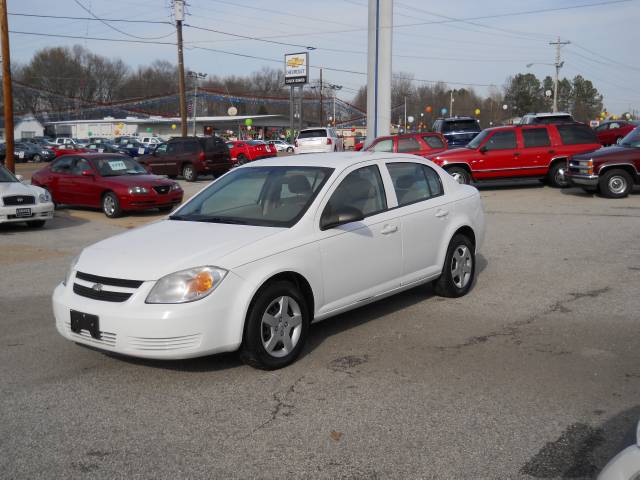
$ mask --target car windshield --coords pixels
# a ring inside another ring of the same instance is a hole
[[[331,174],[334,169],[319,167],[271,166],[261,167],[240,168],[232,171],[215,182],[200,193],[192,200],[170,217],[173,220],[254,225],[273,227],[291,227],[300,219]]]
[[[448,121],[444,123],[443,129],[443,133],[460,132],[475,132],[480,130],[478,123],[474,120],[470,119],[468,120],[462,120]]]
[[[119,156],[101,158],[93,161],[94,165],[97,169],[101,176],[106,177],[112,176],[133,175],[145,174],[148,172],[139,163],[132,159]]]
[[[264,145],[264,142],[262,141],[257,140],[253,140],[251,141],[247,141],[247,144],[254,146],[257,145]]]
[[[638,127],[625,136],[619,144],[623,146],[628,147],[640,148],[640,127]]]
[[[465,147],[466,148],[473,149],[477,149],[484,140],[486,139],[490,132],[486,130],[484,130],[474,137]]]
[[[301,130],[298,136],[299,139],[310,138],[323,137],[327,137],[327,131],[324,129],[313,129],[309,130]]]
[[[0,183],[14,182],[18,182],[18,179],[9,171],[5,168],[1,166],[0,167]]]

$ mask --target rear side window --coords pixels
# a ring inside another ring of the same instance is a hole
[[[546,128],[539,128],[535,129],[523,129],[522,131],[524,143],[524,147],[527,148],[548,146],[551,144],[548,133]]]
[[[384,139],[377,142],[368,149],[369,151],[378,152],[384,152],[389,153],[393,151],[393,140],[391,139]]]
[[[384,211],[387,207],[385,191],[378,167],[374,165],[358,169],[348,174],[333,193],[323,212],[323,216],[328,215],[345,207],[355,208],[361,211],[365,217]]]
[[[394,187],[398,201],[398,206],[402,206],[425,200],[437,196],[442,195],[443,189],[439,176],[432,168],[418,163],[391,163],[387,165]]]
[[[307,138],[323,137],[327,137],[327,133],[326,129],[314,129],[310,130],[304,130],[299,132],[298,138],[302,139]]]
[[[493,134],[488,140],[485,145],[488,150],[501,150],[516,149],[516,136],[514,131],[498,131]]]
[[[563,144],[567,145],[599,143],[593,131],[585,125],[573,124],[567,125],[557,125],[556,127],[560,135]]]
[[[186,153],[196,153],[200,152],[201,148],[199,142],[195,141],[191,142],[184,142],[183,145],[183,152]]]
[[[426,144],[430,147],[434,149],[438,149],[445,148],[445,147],[444,143],[440,137],[432,135],[426,135],[428,136],[423,136],[422,138]]]
[[[420,144],[415,138],[411,137],[404,138],[398,138],[398,146],[397,153],[415,152],[420,150]]]
[[[168,154],[178,154],[183,152],[183,142],[174,142],[168,144],[167,151]]]

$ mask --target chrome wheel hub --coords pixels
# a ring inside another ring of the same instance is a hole
[[[106,213],[110,215],[112,215],[115,211],[115,202],[111,196],[106,196],[104,199],[103,204],[103,208]]]
[[[454,283],[457,288],[461,289],[467,286],[471,279],[473,268],[473,262],[471,252],[466,245],[459,245],[454,250],[451,261],[451,275]]]
[[[300,307],[296,300],[288,296],[282,296],[273,300],[266,309],[261,321],[261,338],[264,349],[270,355],[277,358],[283,357],[291,353],[299,342],[302,330],[302,316]]]
[[[616,194],[620,194],[624,192],[627,188],[627,184],[626,179],[620,176],[614,176],[609,179],[608,186],[611,192]]]

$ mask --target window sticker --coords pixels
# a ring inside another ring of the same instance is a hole
[[[127,169],[126,165],[123,161],[119,160],[117,161],[108,161],[109,167],[110,165],[111,170],[115,171],[120,170],[125,170]]]

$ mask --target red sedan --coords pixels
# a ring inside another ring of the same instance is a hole
[[[231,156],[232,161],[238,164],[242,164],[250,161],[277,156],[277,150],[275,145],[269,145],[264,142],[257,140],[242,140],[238,141],[232,141],[227,143]]]
[[[619,139],[621,139],[638,126],[631,122],[620,120],[616,121],[612,121],[606,122],[598,126],[595,130],[598,139],[603,146],[613,145],[616,144]]]
[[[395,135],[376,138],[372,144],[367,147],[366,151],[381,152],[407,153],[421,156],[425,156],[441,152],[447,149],[447,141],[440,133],[415,133],[411,134]]]
[[[85,153],[90,151],[74,144],[65,144],[52,148],[57,158],[63,155],[70,154]]]
[[[88,154],[62,156],[33,174],[31,184],[42,187],[50,192],[56,204],[63,204],[101,208],[107,217],[116,218],[126,211],[138,211],[157,208],[161,211],[169,211],[182,201],[184,192],[178,183],[161,176],[149,174],[139,163],[127,156],[116,154]]]

